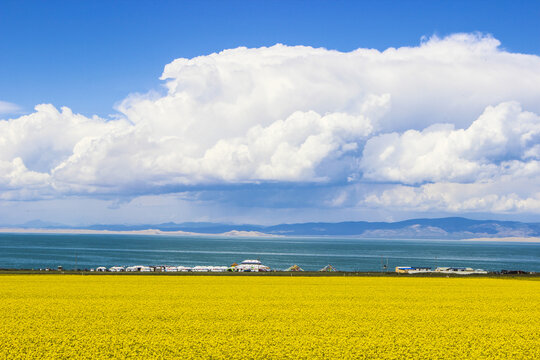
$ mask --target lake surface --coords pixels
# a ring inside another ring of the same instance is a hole
[[[388,269],[393,270],[395,266],[426,266],[434,268],[440,266],[471,267],[494,271],[505,269],[516,269],[540,272],[540,243],[528,243],[464,242],[455,241],[330,238],[235,238],[213,236],[200,236],[100,235],[0,234],[0,268],[15,268],[36,269],[48,267],[55,268],[60,265],[66,269],[81,268],[94,268],[98,266],[155,265],[227,265],[247,259],[257,259],[274,269],[285,269],[295,263],[305,270],[317,270],[330,263],[340,271],[382,271],[382,263],[388,262]]]

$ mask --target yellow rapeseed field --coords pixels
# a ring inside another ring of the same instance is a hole
[[[87,359],[91,358],[204,359],[504,359],[540,359],[540,281],[534,279],[342,277],[145,276],[0,275],[0,359]]]

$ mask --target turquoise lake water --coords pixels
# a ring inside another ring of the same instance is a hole
[[[493,271],[505,269],[517,269],[540,272],[540,243],[509,243],[418,240],[327,238],[233,238],[214,236],[157,236],[135,235],[76,235],[0,234],[0,268],[15,268],[36,269],[48,267],[55,268],[60,265],[67,269],[135,265],[227,265],[247,259],[257,259],[274,269],[284,269],[295,263],[305,270],[318,270],[329,263],[341,271],[382,271],[382,264],[387,262],[390,270],[397,266],[428,266],[434,268],[438,266],[473,267]]]

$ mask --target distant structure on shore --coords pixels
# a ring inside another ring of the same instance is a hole
[[[183,266],[158,265],[154,266],[141,265],[127,266],[116,266],[108,267],[102,266],[88,270],[94,272],[187,272],[200,273],[209,272],[213,273],[224,272],[274,272],[278,271],[287,272],[303,272],[304,270],[299,265],[295,264],[284,270],[280,270],[272,269],[268,266],[262,264],[260,260],[256,259],[246,259],[239,264],[235,262],[229,266],[201,265],[191,267]],[[438,267],[434,270],[430,267],[397,266],[394,273],[411,275],[418,274],[437,274],[474,275],[497,274],[536,274],[533,272],[528,272],[520,270],[504,270],[491,272],[481,269],[476,269],[469,267]],[[339,272],[334,266],[329,264],[317,271],[319,272]],[[58,271],[63,271],[63,267],[58,265]],[[39,270],[52,271],[52,269],[47,268]]]
[[[437,267],[434,271],[429,267],[417,267],[403,266],[399,266],[395,268],[396,273],[407,274],[432,273],[451,274],[465,275],[480,274],[488,274],[488,272],[482,269],[475,269],[468,267]]]
[[[304,271],[301,267],[295,264],[296,265],[293,265],[284,271]]]
[[[329,264],[318,271],[322,272],[335,272],[337,271],[332,265]]]
[[[231,265],[231,269],[234,271],[245,272],[264,272],[272,270],[267,266],[263,265],[260,260],[244,260],[238,265],[234,265],[236,266]]]
[[[92,269],[89,271],[102,272],[227,272],[225,271],[234,272],[266,272],[271,271],[271,268],[262,264],[260,260],[252,260],[248,259],[241,262],[240,264],[234,263],[230,266],[222,266],[206,265],[190,267],[182,266],[175,266],[161,265],[153,266],[139,265],[123,267],[121,266],[115,266],[108,268],[103,266]]]

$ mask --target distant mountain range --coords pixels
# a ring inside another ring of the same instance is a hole
[[[219,234],[234,231],[254,231],[269,234],[293,236],[353,236],[367,238],[391,238],[456,239],[486,237],[535,237],[540,236],[540,223],[528,223],[513,221],[481,220],[475,220],[459,217],[449,217],[445,218],[423,219],[414,219],[396,222],[376,222],[354,221],[334,223],[317,222],[271,225],[273,226],[227,224],[206,222],[197,222],[127,225],[108,225],[100,224],[84,227],[76,227],[80,229],[122,231],[157,229],[164,231],[181,231],[205,234]],[[33,221],[17,226],[22,228],[70,229],[75,228],[55,223],[48,223],[40,221]]]

